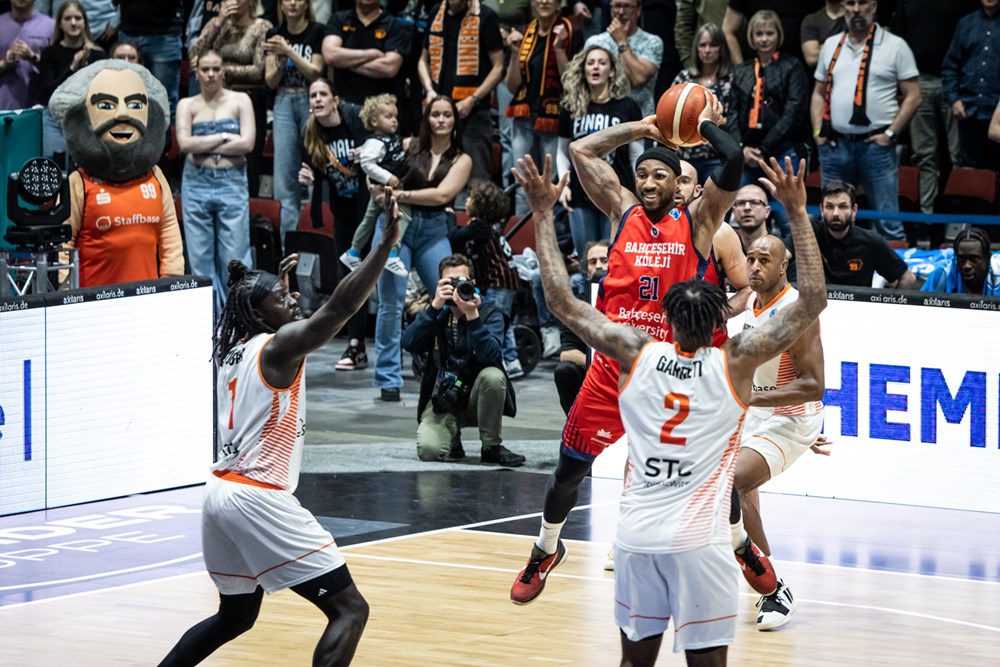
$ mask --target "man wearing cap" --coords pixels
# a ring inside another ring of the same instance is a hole
[[[649,333],[658,340],[667,340],[670,332],[660,303],[672,284],[705,274],[714,236],[739,189],[743,159],[739,145],[719,126],[724,120],[722,106],[714,99],[699,115],[699,129],[703,137],[721,157],[721,163],[705,184],[703,194],[688,207],[674,208],[675,179],[681,175],[681,163],[675,151],[659,145],[646,151],[636,160],[636,192],[625,189],[604,157],[619,147],[645,138],[667,144],[652,115],[640,121],[618,124],[571,143],[570,154],[583,189],[594,203],[612,222],[608,272],[603,281],[597,306],[613,321],[625,323]],[[596,352],[564,428],[558,463],[547,484],[541,530],[528,561],[511,588],[511,600],[517,604],[528,604],[542,592],[548,573],[566,557],[566,547],[559,537],[563,524],[577,500],[579,486],[598,454],[625,434],[618,410],[619,365],[614,361]]]

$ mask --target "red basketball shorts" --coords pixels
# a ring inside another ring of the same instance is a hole
[[[624,435],[624,427],[620,417],[618,399],[620,367],[617,362],[594,351],[593,359],[588,369],[580,391],[569,413],[562,435],[562,452],[575,458],[591,461],[605,449]]]

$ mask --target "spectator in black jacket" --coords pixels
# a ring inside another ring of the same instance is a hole
[[[737,66],[733,75],[731,113],[727,115],[729,133],[743,146],[745,166],[742,184],[756,183],[763,174],[758,163],[774,156],[782,165],[784,156],[791,156],[793,165],[797,168],[800,158],[808,157],[803,143],[808,115],[810,92],[808,76],[800,59],[779,51],[784,39],[782,24],[777,15],[769,10],[762,10],[753,15],[748,25],[747,37],[754,50],[755,56]],[[785,212],[780,203],[776,202],[772,208],[778,228],[787,236],[790,232]]]
[[[424,373],[418,404],[417,452],[422,461],[436,461],[465,458],[460,439],[461,428],[478,425],[481,443],[481,461],[516,468],[524,463],[525,457],[512,452],[502,445],[501,424],[503,415],[514,417],[516,411],[513,390],[503,369],[502,345],[506,323],[503,314],[490,304],[483,304],[480,294],[474,287],[472,261],[459,253],[443,258],[440,264],[440,277],[431,303],[403,333],[402,347],[413,354],[427,353],[429,357]]]
[[[784,156],[791,156],[795,165],[800,157],[797,145],[804,138],[810,93],[808,77],[802,62],[797,58],[777,51],[783,42],[782,25],[776,14],[767,9],[755,14],[749,22],[747,36],[754,49],[755,57],[737,66],[734,73],[732,113],[729,118],[728,128],[733,137],[742,144],[746,166],[743,184],[754,182],[763,175],[757,164],[773,156],[782,164]]]

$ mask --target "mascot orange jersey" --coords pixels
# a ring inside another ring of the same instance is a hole
[[[119,184],[99,181],[90,177],[82,170],[78,170],[84,184],[84,197],[82,215],[76,241],[79,252],[81,286],[94,286],[159,278],[157,250],[162,232],[163,192],[159,181],[152,172],[143,178]]]

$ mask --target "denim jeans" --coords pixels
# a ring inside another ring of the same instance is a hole
[[[274,102],[273,113],[273,133],[275,149],[273,161],[274,197],[281,205],[281,239],[287,232],[295,230],[302,205],[302,188],[298,181],[298,173],[302,163],[300,151],[305,124],[309,116],[308,91],[279,89]]]
[[[182,31],[179,26],[171,29],[161,35],[129,35],[121,31],[117,34],[119,42],[137,45],[143,55],[143,63],[153,76],[163,84],[167,92],[170,108],[170,125],[174,122],[176,106],[179,98],[180,74],[180,69],[182,57]]]
[[[46,157],[55,160],[61,169],[66,170],[66,160],[68,156],[68,151],[65,139],[61,127],[57,121],[52,117],[47,108],[44,108],[42,112],[42,154]],[[61,161],[55,158],[57,153],[62,155]]]
[[[511,168],[515,166],[512,150],[512,133],[513,119],[505,116],[506,110],[513,98],[513,94],[508,89],[502,80],[496,88],[497,93],[498,129],[499,140],[501,147],[501,183],[505,188],[513,183]]]
[[[543,167],[545,154],[551,154],[554,162],[558,147],[558,134],[539,131],[534,129],[535,118],[514,118],[512,133],[512,150],[514,165],[516,167],[516,160],[523,158],[525,154],[531,155],[539,169]],[[517,188],[515,198],[515,211],[518,216],[524,216],[530,209],[522,189]]]
[[[189,269],[192,274],[212,277],[218,303],[224,306],[227,289],[229,260],[238,259],[248,266],[252,266],[249,236],[249,200],[245,166],[215,169],[199,166],[186,159],[184,166],[182,185],[182,215],[185,239],[184,244],[188,255]]]
[[[830,180],[842,180],[854,185],[863,184],[870,208],[877,211],[898,212],[898,157],[894,146],[884,147],[875,143],[839,138],[833,141],[828,141],[819,147],[821,182],[824,187]],[[877,231],[887,240],[901,240],[906,239],[902,222],[895,220],[877,220],[873,222]]]
[[[611,221],[599,210],[588,204],[575,206],[568,214],[572,238],[575,250],[581,262],[586,263],[586,247],[589,242],[606,239],[610,239]]]
[[[517,292],[506,288],[492,287],[486,290],[482,301],[495,304],[496,308],[506,315],[508,324],[507,331],[503,347],[503,358],[505,362],[511,362],[519,360],[513,329],[513,320],[512,316],[513,304]]]
[[[377,287],[379,300],[375,332],[376,356],[373,384],[379,389],[403,387],[401,371],[401,347],[402,315],[406,293],[407,278],[396,275],[389,271],[383,271],[378,281]],[[411,221],[400,243],[399,257],[408,269],[415,269],[428,291],[432,293],[439,279],[439,262],[452,252],[447,236],[446,212],[429,212],[414,209]],[[374,232],[372,241],[373,247],[378,243],[383,233],[383,221],[381,216]]]
[[[540,272],[538,269],[535,269],[531,278],[531,284],[532,294],[535,301],[539,327],[543,328],[548,327],[558,326],[559,322],[550,312],[547,308]]]

